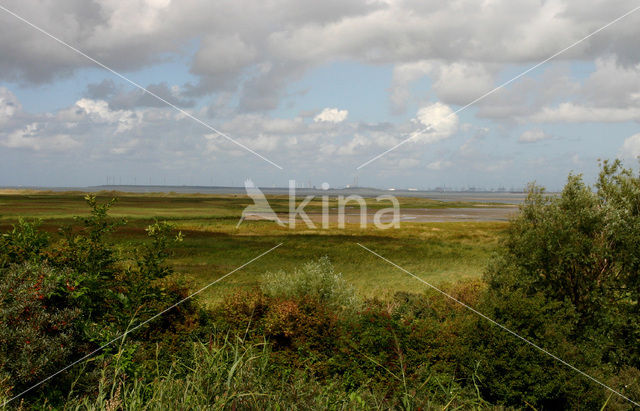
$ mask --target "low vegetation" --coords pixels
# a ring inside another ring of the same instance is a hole
[[[520,339],[442,294],[413,280],[413,290],[378,296],[362,294],[326,257],[274,270],[263,266],[263,275],[256,285],[229,290],[223,297],[208,304],[194,297],[155,319],[152,315],[183,300],[194,286],[172,271],[170,255],[184,243],[182,233],[169,223],[154,220],[146,229],[147,239],[123,248],[113,238],[124,222],[107,214],[113,204],[87,196],[90,213],[75,220],[55,237],[40,229],[36,222],[18,221],[0,237],[0,394],[2,401],[12,398],[76,359],[91,356],[9,403],[8,407],[78,409],[200,409],[204,408],[281,409],[495,408],[576,409],[633,409],[632,403],[521,340],[527,339],[632,400],[640,400],[640,328],[639,303],[640,179],[616,163],[604,163],[595,187],[588,187],[579,176],[571,176],[560,196],[546,196],[543,189],[532,184],[520,214],[513,219],[483,276],[444,284],[441,290],[520,335]],[[404,265],[402,250],[387,256]],[[367,244],[379,245],[382,241],[371,235]]]
[[[148,238],[146,228],[157,221],[166,221],[184,234],[184,240],[173,244],[166,262],[177,272],[192,280],[194,287],[204,286],[279,243],[286,243],[283,247],[261,259],[259,264],[253,264],[209,288],[202,295],[202,302],[211,305],[221,302],[226,295],[238,290],[259,287],[264,273],[281,271],[292,272],[303,262],[327,256],[348,283],[354,286],[359,294],[371,297],[398,291],[411,291],[415,289],[414,280],[379,263],[358,246],[357,242],[369,245],[383,254],[392,255],[397,262],[408,269],[417,271],[434,283],[481,277],[486,263],[498,245],[498,238],[507,226],[507,222],[470,222],[406,223],[399,229],[388,230],[362,229],[357,225],[347,224],[346,229],[337,229],[334,222],[330,229],[310,230],[302,223],[294,231],[268,221],[244,221],[240,228],[236,228],[243,207],[252,202],[245,196],[180,195],[108,193],[103,192],[94,195],[99,203],[107,203],[117,194],[118,203],[108,211],[110,216],[127,221],[126,225],[119,225],[104,237],[118,249],[125,251],[144,245]],[[0,195],[0,231],[10,231],[20,218],[38,219],[41,223],[38,230],[58,239],[60,227],[78,224],[73,216],[87,216],[90,212],[82,193],[19,193]],[[451,206],[455,204],[423,199],[400,199],[401,207]],[[284,206],[285,200],[275,198]],[[275,202],[271,195],[268,202]]]

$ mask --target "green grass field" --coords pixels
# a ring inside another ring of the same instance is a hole
[[[238,230],[236,224],[244,207],[252,203],[248,197],[237,195],[214,196],[208,195],[99,193],[99,200],[104,201],[115,196],[119,199],[110,214],[115,217],[124,217],[129,222],[114,234],[113,240],[125,249],[145,240],[145,227],[155,219],[171,221],[186,237],[173,251],[172,263],[178,273],[183,273],[197,288],[211,282],[279,243],[284,243],[281,247],[208,289],[203,295],[204,300],[213,302],[234,288],[258,286],[262,274],[268,271],[289,270],[305,261],[326,255],[360,293],[367,296],[382,295],[399,290],[418,291],[426,286],[359,247],[356,243],[361,243],[428,281],[437,284],[481,276],[491,253],[497,248],[499,238],[508,223],[492,222],[402,223],[401,229],[379,230],[372,226],[362,230],[358,225],[348,225],[343,231],[333,226],[325,230],[311,230],[300,224],[294,231],[267,221],[245,221]],[[5,231],[18,217],[42,219],[44,229],[55,235],[58,227],[72,222],[72,216],[88,214],[83,193],[11,192],[0,192],[0,230]],[[473,207],[474,203],[455,203],[416,198],[399,198],[402,208],[434,208]],[[269,201],[276,212],[286,212],[288,205],[286,197],[269,197]],[[318,200],[306,207],[307,211],[319,210],[321,205]],[[335,207],[337,201],[333,198],[330,206]],[[367,201],[374,208],[374,199]]]

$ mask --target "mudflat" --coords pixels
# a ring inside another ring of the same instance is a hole
[[[440,222],[476,222],[507,221],[516,214],[519,210],[517,206],[507,205],[509,206],[481,206],[461,208],[402,208],[400,211],[400,219],[401,223]],[[347,208],[345,215],[345,222],[348,224],[356,224],[360,222],[361,214],[357,208]],[[322,223],[322,214],[315,212],[307,212],[308,217],[315,223]],[[366,210],[366,219],[367,223],[373,223],[374,216],[378,210]],[[329,217],[329,222],[333,224],[338,221],[338,216],[337,211],[331,210]],[[390,221],[393,217],[393,213],[386,213],[381,217],[381,222],[385,223]],[[287,213],[277,213],[280,219],[286,222],[289,218]],[[250,220],[259,220],[259,217],[249,217]]]

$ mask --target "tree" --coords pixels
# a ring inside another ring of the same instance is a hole
[[[511,223],[502,253],[487,274],[488,283],[494,290],[509,284],[515,288],[526,290],[530,295],[540,291],[554,300],[571,302],[582,321],[589,322],[602,312],[623,308],[638,312],[640,247],[640,178],[633,176],[632,171],[621,167],[621,163],[617,160],[612,163],[604,161],[595,190],[585,184],[581,175],[570,175],[564,188],[559,195],[546,195],[544,188],[532,184],[520,213]]]
[[[640,178],[617,161],[603,161],[596,184],[592,187],[585,184],[581,175],[570,175],[562,192],[556,195],[548,195],[542,187],[531,184],[519,214],[513,219],[499,253],[492,262],[485,277],[489,287],[482,303],[483,312],[521,335],[589,373],[605,378],[606,374],[630,367],[640,369],[640,322],[638,301],[640,280]],[[574,375],[549,364],[548,358],[541,362],[542,353],[513,351],[513,346],[521,346],[521,342],[506,338],[495,330],[486,333],[481,330],[476,339],[483,357],[493,359],[487,363],[484,375],[488,385],[488,391],[514,405],[518,404],[523,392],[540,393],[526,399],[542,405],[554,394],[554,405],[568,405],[592,396],[580,381],[573,380],[571,392],[565,389]],[[540,375],[527,386],[523,375]],[[510,367],[498,368],[502,359]],[[595,385],[592,390],[602,390]]]

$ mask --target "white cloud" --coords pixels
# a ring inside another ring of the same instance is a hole
[[[514,162],[513,159],[499,159],[493,160],[489,161],[486,161],[476,164],[477,168],[484,171],[491,172],[496,172],[503,171],[512,166]]]
[[[100,123],[108,123],[117,124],[116,133],[124,132],[132,129],[139,121],[137,114],[129,110],[111,110],[107,102],[103,100],[80,99],[75,105],[82,110],[94,121]]]
[[[362,149],[371,145],[371,142],[363,136],[357,133],[348,143],[340,146],[337,151],[337,154],[342,155],[353,155],[358,153],[358,151]]]
[[[173,1],[166,0],[31,2],[8,0],[7,6],[120,72],[167,70],[167,83],[155,84],[154,92],[183,108],[189,101],[194,114],[251,148],[283,160],[278,162],[292,170],[301,163],[313,172],[341,174],[391,147],[429,123],[436,128],[411,140],[429,143],[456,136],[461,138],[440,145],[433,159],[448,158],[456,162],[426,161],[428,170],[452,169],[441,174],[462,174],[472,161],[489,164],[495,159],[487,156],[510,130],[508,122],[540,122],[627,121],[640,119],[640,49],[636,47],[640,14],[630,16],[612,30],[604,30],[535,73],[518,80],[475,105],[463,116],[492,118],[490,138],[481,141],[472,137],[453,111],[505,80],[634,7],[631,0],[597,2],[588,8],[574,0],[520,0],[516,6],[509,0],[447,2],[331,0],[301,4],[293,0],[254,1],[238,0],[221,7],[203,0]],[[50,145],[65,147],[78,159],[104,158],[105,169],[115,164],[124,168],[174,167],[180,161],[198,173],[224,165],[254,170],[258,167],[246,152],[220,136],[202,137],[206,130],[140,92],[118,86],[104,94],[88,94],[65,110],[44,114],[27,114],[12,94],[0,87],[0,142],[5,147],[43,151]],[[335,64],[340,71],[346,62],[348,78],[358,69],[394,67],[391,84],[375,84],[376,89],[388,87],[394,111],[419,108],[412,123],[405,116],[384,118],[395,123],[371,125],[351,120],[348,110],[328,107],[321,112],[279,119],[276,113],[299,111],[301,87],[319,88],[321,76],[310,76],[301,84],[295,82],[310,71]],[[0,30],[0,79],[9,83],[40,84],[70,76],[93,63],[46,39],[9,15]],[[379,165],[414,168],[424,151],[410,142],[381,159]],[[518,138],[523,143],[549,138],[533,126]],[[109,162],[117,154],[141,160],[130,164]],[[604,145],[588,149],[610,155],[618,150]],[[429,76],[430,90],[413,86]],[[591,61],[595,61],[595,72],[585,77]],[[14,151],[5,148],[3,160],[12,158]],[[276,107],[283,109],[269,112],[263,110]]]
[[[395,112],[402,112],[405,110],[411,95],[411,84],[427,74],[431,71],[433,65],[427,61],[419,61],[417,62],[395,64],[393,71],[392,84],[391,84],[389,97],[391,102],[392,108]]]
[[[171,0],[145,0],[145,1],[150,7],[158,9],[162,9],[167,7],[171,4]]]
[[[640,157],[640,133],[639,133],[626,138],[620,150],[620,157],[630,159],[634,159]]]
[[[261,151],[270,152],[276,149],[279,141],[278,137],[271,135],[267,135],[260,133],[257,138],[249,139],[242,142],[248,145],[253,149]]]
[[[26,149],[37,151],[64,151],[73,148],[78,147],[80,144],[68,135],[64,134],[57,134],[49,136],[41,136],[39,124],[35,123],[31,123],[23,128],[14,131],[8,134],[6,138],[0,142],[4,146],[9,148]]]
[[[205,134],[206,130],[193,124],[193,120],[177,115],[171,108],[135,107],[130,110],[115,110],[106,101],[99,99],[81,99],[66,108],[51,112],[35,114],[23,111],[12,119],[9,127],[0,127],[0,154],[5,159],[36,155],[47,160],[53,169],[65,168],[68,161],[57,161],[60,156],[70,156],[78,166],[93,164],[95,168],[118,169],[104,173],[122,173],[124,178],[126,173],[143,177],[138,170],[153,169],[154,176],[162,170],[192,170],[181,174],[201,177],[204,169],[215,180],[225,177],[230,169],[248,175],[256,172],[255,161],[244,161],[252,156],[230,141],[214,133]],[[219,118],[216,127],[234,139],[290,169],[297,169],[312,174],[341,175],[345,166],[359,164],[402,140],[410,132],[418,128],[415,122],[407,121],[397,123],[365,123],[346,120],[337,123],[326,121],[309,121],[309,117],[281,118],[271,115],[253,113],[229,114]],[[410,173],[419,165],[415,150],[407,146],[388,156],[389,160],[381,160],[384,169],[403,170]],[[103,181],[104,176],[94,172],[86,175],[74,173],[76,179],[87,181]],[[56,175],[53,171],[50,177],[63,181],[70,172],[60,172]],[[167,183],[188,184],[188,180],[170,180],[167,173]],[[199,182],[210,183],[208,176]],[[329,112],[332,119],[337,120],[334,112]],[[179,171],[171,171],[171,175],[179,175]]]
[[[402,169],[410,169],[415,167],[419,165],[420,161],[416,159],[412,158],[403,158],[398,161],[398,167]]]
[[[460,102],[483,91],[494,80],[493,65],[514,64],[531,64],[547,57],[564,45],[570,44],[632,8],[633,1],[597,2],[586,10],[580,2],[567,0],[521,0],[515,8],[511,0],[452,2],[388,1],[331,0],[301,4],[294,0],[277,0],[266,2],[238,0],[222,8],[204,0],[177,1],[155,0],[85,2],[79,1],[38,3],[9,0],[6,6],[118,70],[135,70],[192,50],[194,39],[202,39],[196,45],[195,56],[190,62],[190,72],[197,77],[189,91],[203,95],[222,90],[240,90],[246,97],[245,108],[274,106],[290,84],[308,70],[335,61],[354,61],[366,64],[392,64],[396,66],[393,101],[401,106],[406,87],[421,74],[401,73],[403,67],[427,62],[434,77],[434,89],[441,101],[452,104]],[[49,82],[93,63],[42,39],[42,33],[27,29],[18,19],[8,18],[0,28],[0,78],[11,81],[18,79],[36,83]],[[612,30],[603,31],[561,57],[585,61],[610,55],[619,61],[637,63],[640,51],[636,46],[638,15],[632,15]]]
[[[248,44],[240,38],[238,33],[231,34],[216,34],[205,37],[200,48],[194,56],[191,72],[202,76],[200,84],[190,90],[192,94],[205,94],[212,90],[234,90],[237,86],[237,80],[243,69],[247,68],[256,60],[257,52],[254,46]]]
[[[449,104],[465,105],[482,95],[493,88],[493,79],[494,73],[488,71],[485,64],[470,62],[455,62],[450,64],[440,64],[435,66],[431,72],[434,78],[434,82],[433,87],[439,99]]]
[[[118,145],[117,147],[113,147],[110,151],[112,154],[119,155],[129,154],[131,152],[140,144],[140,140],[138,139],[132,139],[128,141],[127,141],[122,144]]]
[[[569,123],[596,122],[613,122],[640,121],[640,107],[626,107],[622,108],[612,107],[593,107],[577,104],[570,102],[566,102],[554,107],[545,107],[534,115],[530,116],[530,120],[535,122],[548,123],[568,122]]]
[[[413,138],[412,141],[417,142],[423,142],[430,143],[445,139],[449,137],[457,131],[458,125],[458,117],[450,107],[439,102],[437,102],[420,109],[417,114],[417,120],[424,128],[429,127],[429,129]]]
[[[582,163],[579,153],[578,155],[577,153],[572,156],[571,157],[571,162],[575,165],[580,165]]]
[[[523,132],[519,138],[517,142],[524,143],[531,143],[549,139],[553,136],[548,134],[541,130],[528,130]]]
[[[429,163],[427,166],[428,169],[433,170],[442,170],[450,167],[454,165],[451,161],[443,160],[439,160]]]
[[[15,114],[21,110],[21,106],[18,100],[14,94],[5,87],[0,87],[0,125],[6,124]]]
[[[306,125],[301,117],[290,118],[292,119],[272,117],[261,114],[241,114],[233,117],[222,123],[221,128],[225,130],[233,130],[234,133],[245,135],[254,135],[258,132],[283,135],[295,135],[306,131]]]
[[[324,122],[339,123],[343,121],[347,118],[348,114],[348,110],[340,110],[337,108],[324,108],[319,114],[314,117],[314,122]]]
[[[594,106],[599,107],[612,107],[623,108],[632,105],[638,106],[640,102],[640,64],[630,65],[621,63],[611,56],[606,56],[608,57],[595,59],[595,69],[584,82],[579,93],[580,97]]]

